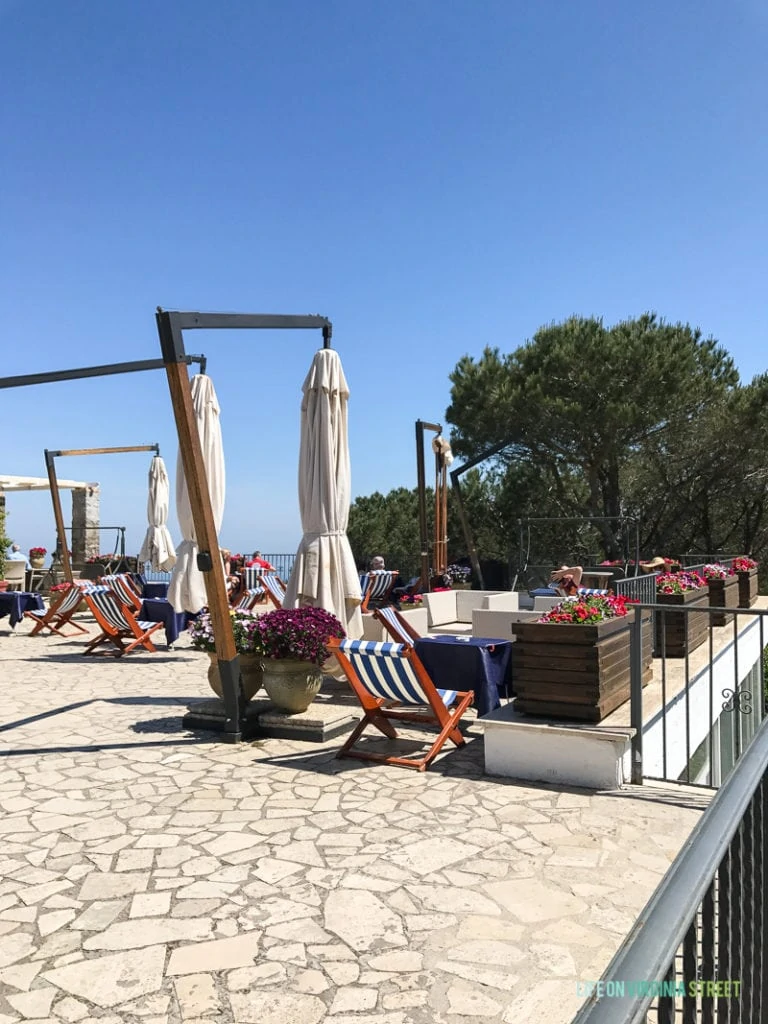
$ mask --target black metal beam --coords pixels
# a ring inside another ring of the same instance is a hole
[[[94,377],[152,370],[163,369],[165,364],[162,359],[156,359],[112,364],[59,371],[32,374],[0,378],[0,389],[4,389]],[[201,372],[205,372],[206,357],[202,355],[185,355],[181,361],[188,364],[199,363],[201,367]]]
[[[456,497],[459,516],[461,522],[469,557],[481,589],[484,589],[484,580],[481,568],[477,549],[467,515],[459,480],[460,476],[482,462],[510,446],[513,442],[502,442],[490,448],[455,470],[450,472],[451,484]]]
[[[184,342],[182,334],[183,330],[203,329],[319,329],[323,332],[323,348],[329,348],[332,335],[332,323],[328,318],[318,315],[246,314],[210,313],[182,311],[166,311],[157,306],[156,317],[164,365],[186,361]]]

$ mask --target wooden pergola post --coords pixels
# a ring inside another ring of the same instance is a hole
[[[59,487],[55,467],[55,458],[65,456],[79,456],[97,454],[105,454],[152,451],[159,455],[159,444],[138,446],[128,446],[71,450],[44,451],[46,467],[49,482],[57,533],[58,545],[65,577],[69,582],[73,582],[73,575],[66,537],[66,531],[61,503]]]

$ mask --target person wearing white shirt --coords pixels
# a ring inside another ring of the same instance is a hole
[[[6,561],[21,561],[25,562],[25,567],[27,570],[31,570],[31,565],[26,555],[22,553],[18,544],[13,543],[10,548],[10,553],[6,555]]]

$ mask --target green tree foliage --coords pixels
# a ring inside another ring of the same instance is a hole
[[[358,497],[351,506],[347,533],[358,567],[366,568],[371,557],[380,554],[384,556],[388,567],[398,568],[405,578],[420,572],[420,549],[418,495],[417,489],[398,488],[385,495],[377,492],[369,496]],[[508,546],[498,540],[503,534],[503,527],[498,518],[499,505],[495,494],[496,486],[492,476],[470,471],[465,478],[463,490],[466,509],[484,558],[508,558]],[[449,562],[465,557],[467,552],[454,494],[448,491],[448,548]],[[427,517],[430,546],[434,536],[434,490],[427,487]]]
[[[713,339],[703,339],[700,332],[684,324],[668,324],[651,314],[647,314],[606,328],[601,319],[577,317],[541,328],[532,340],[504,357],[497,349],[486,349],[479,360],[464,356],[450,376],[452,387],[447,419],[453,424],[452,441],[455,452],[473,457],[494,444],[508,443],[503,462],[528,468],[548,483],[547,515],[554,506],[587,515],[618,517],[626,508],[626,489],[622,481],[630,462],[646,445],[669,446],[716,403],[726,401],[739,380],[731,358]],[[605,553],[618,558],[621,546],[615,523],[600,527]]]

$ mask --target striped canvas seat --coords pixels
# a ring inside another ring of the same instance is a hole
[[[85,586],[76,583],[56,598],[52,598],[49,607],[43,610],[31,609],[24,612],[24,616],[32,619],[35,623],[30,635],[35,635],[46,630],[64,637],[77,635],[79,633],[88,633],[87,629],[71,620],[82,599]],[[75,632],[64,633],[62,627],[70,625]]]
[[[377,605],[383,605],[387,602],[399,574],[399,570],[372,570],[367,575],[367,581],[363,595],[361,609],[364,613],[372,602]]]
[[[339,644],[339,650],[346,654],[367,691],[375,697],[410,705],[427,705],[429,700],[416,673],[406,656],[410,645],[387,642],[345,640]],[[456,698],[456,690],[436,690],[443,703],[449,707]]]
[[[400,644],[412,645],[420,636],[415,630],[393,605],[389,605],[374,610],[373,615],[384,627],[384,628],[395,641]]]
[[[132,578],[127,574],[116,574],[114,575],[107,575],[100,577],[100,583],[106,586],[112,590],[122,604],[134,609],[137,613],[141,610],[142,598]]]
[[[458,722],[473,700],[473,692],[437,689],[411,645],[383,642],[331,639],[328,645],[338,661],[363,708],[364,716],[337,755],[411,767],[423,772],[449,738],[458,747],[465,742],[458,728]],[[367,727],[372,725],[390,739],[397,739],[398,735],[392,723],[399,720],[438,727],[438,736],[423,757],[404,757],[354,748],[355,744]]]
[[[241,572],[241,577],[244,589],[251,590],[259,586],[262,582],[262,578],[267,571],[262,567],[253,566],[244,568]]]
[[[282,608],[286,593],[286,587],[282,580],[275,573],[267,572],[260,577],[260,583],[266,590],[268,597],[277,608]]]
[[[117,648],[116,657],[129,652],[140,645],[152,653],[156,650],[150,639],[151,635],[165,625],[161,622],[139,621],[128,606],[122,605],[111,590],[104,588],[94,588],[84,591],[83,596],[102,630],[101,634],[87,646],[85,653],[90,655],[101,643],[110,642]]]
[[[263,602],[266,596],[266,590],[262,587],[255,587],[248,590],[242,595],[234,606],[237,609],[249,611],[253,609],[256,605]]]
[[[579,597],[586,596],[608,596],[609,591],[605,589],[589,588],[579,587],[577,591]]]

